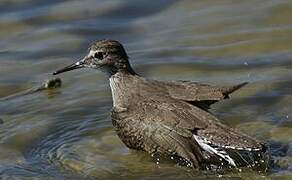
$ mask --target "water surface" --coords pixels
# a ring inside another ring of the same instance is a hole
[[[103,0],[63,1],[1,0],[0,7],[0,98],[23,92],[39,85],[52,76],[52,72],[75,61],[85,55],[88,45],[95,40],[109,38],[121,41],[127,50],[132,64],[138,73],[150,78],[162,80],[176,80],[180,79],[205,82],[220,85],[228,85],[248,81],[250,84],[232,95],[232,99],[215,105],[212,112],[225,123],[269,144],[275,164],[270,173],[249,172],[249,171],[221,174],[194,171],[168,162],[158,162],[147,154],[130,150],[123,145],[112,128],[110,114],[112,102],[108,82],[103,73],[93,70],[80,70],[60,75],[63,80],[63,88],[43,91],[7,100],[0,101],[0,177],[40,178],[45,179],[83,179],[93,178],[156,179],[199,178],[204,179],[220,177],[234,177],[255,179],[268,178],[292,178],[292,109],[292,70],[292,2],[283,0],[259,0],[237,1],[228,0],[168,1],[122,0],[107,1]]]

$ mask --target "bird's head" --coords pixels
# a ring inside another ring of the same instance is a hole
[[[53,73],[54,75],[59,74],[64,72],[86,67],[87,68],[101,69],[111,75],[121,71],[126,72],[133,74],[135,74],[131,67],[129,63],[127,54],[122,44],[117,41],[113,40],[99,40],[94,43],[90,46],[88,54],[82,59],[76,62]]]

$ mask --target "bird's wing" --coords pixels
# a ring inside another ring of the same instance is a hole
[[[173,99],[162,98],[157,101],[153,101],[155,100],[141,102],[136,107],[135,113],[139,114],[139,118],[143,119],[143,121],[151,123],[159,124],[168,128],[182,136],[192,138],[194,133],[207,140],[214,145],[223,146],[241,149],[258,149],[262,148],[262,144],[258,141],[231,128],[223,124],[214,116],[212,114],[205,111],[186,102]]]
[[[220,157],[224,159],[231,165],[235,165],[232,158],[228,154],[226,149],[251,150],[259,150],[263,147],[261,143],[226,126],[220,123],[218,119],[211,114],[186,102],[166,97],[157,97],[157,99],[150,99],[137,102],[136,105],[128,109],[124,113],[113,115],[117,119],[123,119],[123,121],[118,120],[115,122],[123,122],[124,125],[131,126],[130,131],[136,131],[135,137],[142,137],[144,145],[143,144],[143,149],[151,153],[156,151],[173,153],[184,158],[192,163],[193,166],[196,166],[203,161],[213,159],[213,161],[220,161]]]
[[[158,101],[150,100],[139,102],[135,108],[137,108],[135,111],[140,117],[142,119],[146,122],[158,124],[167,127],[172,130],[185,137],[191,137],[193,129],[206,129],[207,125],[204,119],[207,119],[210,114],[206,114],[200,115],[198,111],[187,103],[182,101],[178,101],[174,99],[161,98]]]
[[[144,136],[145,145],[143,149],[151,153],[155,153],[168,154],[174,158],[179,157],[183,157],[187,161],[179,161],[184,163],[188,166],[199,167],[199,163],[203,161],[203,156],[199,146],[196,141],[192,141],[192,139],[187,137],[182,136],[177,132],[172,129],[168,126],[157,122],[144,122],[146,127],[143,131],[148,132],[148,136]]]
[[[176,107],[166,102],[159,102],[150,100],[148,101],[140,101],[133,107],[128,109],[124,112],[116,112],[113,108],[112,117],[115,122],[120,124],[113,126],[119,126],[127,129],[126,131],[122,130],[121,135],[129,132],[133,132],[134,136],[144,140],[138,140],[144,144],[140,146],[146,151],[150,153],[154,153],[168,154],[175,157],[177,156],[182,157],[191,164],[186,164],[194,167],[198,167],[199,163],[202,159],[200,148],[196,142],[192,140],[192,133],[193,129],[198,129],[205,128],[206,124],[202,121],[193,119],[196,118],[188,107],[183,107],[183,104],[188,104],[183,101],[181,107]],[[183,108],[187,108],[183,112]],[[119,127],[116,131],[120,131]]]
[[[229,94],[237,90],[243,86],[247,84],[247,82],[232,86],[226,86],[222,87],[216,86],[212,86],[207,84],[203,84],[195,82],[185,81],[174,81],[172,82],[159,82],[160,85],[163,86],[172,98],[177,99],[183,100],[189,102],[194,105],[200,107],[205,110],[210,108],[210,105],[223,99],[229,98]]]

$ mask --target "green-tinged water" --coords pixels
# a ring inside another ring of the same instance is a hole
[[[106,1],[102,0],[69,1],[1,0],[0,5],[0,86],[0,158],[0,179],[7,177],[29,179],[33,178],[48,179],[176,179],[196,178],[205,179],[222,177],[250,179],[292,179],[292,173],[292,42],[292,2],[287,0],[248,0],[244,1],[222,0],[173,1],[121,0]],[[212,112],[225,123],[263,141],[268,142],[275,164],[269,173],[261,173],[253,171],[231,172],[223,174],[196,171],[165,161],[158,162],[146,153],[129,150],[118,138],[112,127],[110,113],[112,101],[108,81],[102,72],[87,69],[74,71],[58,75],[64,81],[61,88],[44,90],[13,98],[3,99],[16,93],[21,93],[40,85],[46,80],[52,78],[52,72],[73,62],[85,55],[89,44],[96,40],[106,38],[120,40],[127,50],[134,68],[140,75],[161,80],[188,80],[204,82],[220,85],[228,85],[247,81],[251,83],[233,94],[231,99],[214,105]]]

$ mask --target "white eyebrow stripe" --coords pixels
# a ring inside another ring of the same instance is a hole
[[[88,54],[88,57],[90,57],[94,55],[97,51],[91,50],[90,51]]]
[[[95,51],[96,50],[90,50],[88,54],[88,57],[93,57],[95,53],[101,52],[103,52],[99,50]]]

